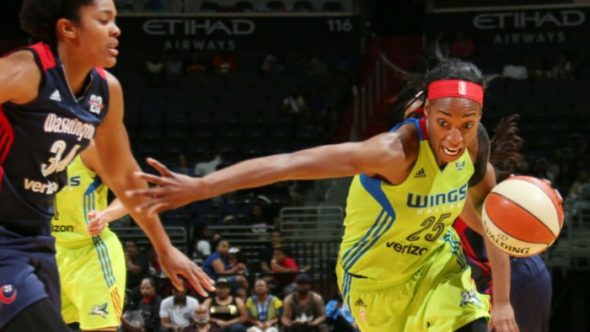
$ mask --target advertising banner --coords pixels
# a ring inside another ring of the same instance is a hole
[[[212,51],[277,51],[327,49],[358,50],[360,41],[358,17],[338,15],[323,15],[321,16],[222,16],[218,17],[206,16],[128,16],[119,18],[118,23],[123,32],[121,39],[121,47],[149,51]]]
[[[426,31],[428,40],[433,40],[442,32],[450,39],[456,32],[461,31],[465,35],[475,40],[481,45],[500,47],[561,45],[565,50],[587,45],[590,34],[590,27],[588,20],[590,13],[590,7],[549,7],[543,8],[531,7],[519,9],[515,8],[496,8],[435,12],[428,17]]]

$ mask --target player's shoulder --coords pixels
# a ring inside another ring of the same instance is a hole
[[[122,88],[120,82],[116,76],[109,71],[105,70],[104,68],[98,67],[97,66],[96,70],[100,75],[102,77],[105,79],[109,87],[110,88],[114,87],[118,88]]]
[[[33,99],[37,94],[38,87],[41,80],[41,71],[35,59],[33,52],[24,49],[8,54],[0,59],[0,83],[1,89],[0,98],[2,102],[9,101],[16,103],[25,103]]]

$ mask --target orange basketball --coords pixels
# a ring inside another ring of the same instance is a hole
[[[511,176],[494,187],[491,192],[486,198],[482,214],[482,219],[485,235],[501,249],[512,256],[526,257],[540,253],[549,247],[558,237],[563,225],[564,216],[561,196],[548,182],[534,177],[526,176]]]

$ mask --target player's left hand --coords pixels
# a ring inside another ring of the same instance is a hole
[[[89,221],[87,225],[87,229],[88,233],[92,236],[98,236],[109,222],[108,218],[104,212],[98,211],[90,211],[88,214]]]
[[[159,172],[160,176],[150,174],[142,172],[135,174],[140,178],[157,186],[146,189],[129,190],[125,193],[130,197],[141,197],[146,198],[146,201],[137,207],[138,211],[147,211],[148,215],[153,215],[163,211],[175,209],[188,204],[196,200],[203,199],[209,197],[199,197],[199,191],[198,178],[191,177],[183,174],[172,172],[164,165],[152,158],[148,158],[147,162]]]
[[[516,322],[514,311],[509,301],[508,303],[494,303],[491,314],[491,319],[489,325],[489,330],[496,332],[519,332],[518,326]]]
[[[214,282],[206,273],[174,246],[169,246],[166,250],[157,252],[160,264],[167,275],[169,277],[172,284],[176,289],[181,289],[184,287],[179,275],[184,277],[190,284],[201,296],[205,297],[209,296],[207,291],[215,291]]]

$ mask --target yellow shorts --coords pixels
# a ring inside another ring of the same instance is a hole
[[[66,248],[62,246],[57,246],[57,252],[56,256],[60,275],[62,310],[64,320],[67,324],[79,322],[81,330],[94,330],[120,326],[126,283],[126,269],[123,249],[119,240],[113,233],[103,237],[94,237],[92,244],[77,248]]]
[[[456,257],[446,245],[428,263],[424,265],[408,280],[390,282],[369,278],[360,278],[354,277],[344,271],[339,261],[337,267],[338,283],[344,299],[362,332],[424,332],[448,332],[453,331],[479,318],[489,319],[489,297],[478,293],[471,277],[470,268],[461,268]]]

